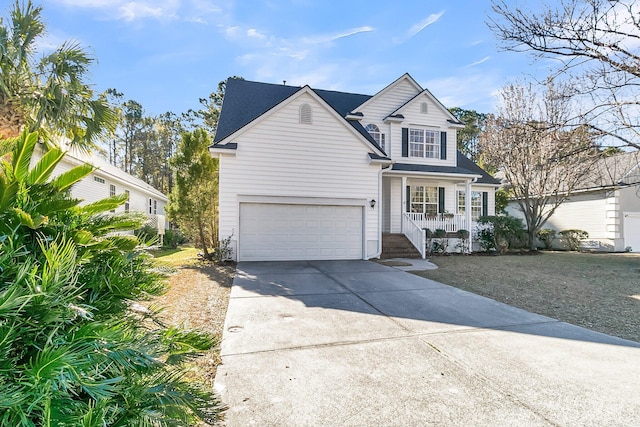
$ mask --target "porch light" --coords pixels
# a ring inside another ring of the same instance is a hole
[[[375,199],[371,199],[369,203],[372,209],[373,208],[374,208],[376,204],[376,200]]]

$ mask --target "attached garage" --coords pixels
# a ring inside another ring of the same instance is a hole
[[[312,260],[363,259],[363,206],[341,205],[254,203],[240,203],[238,261]]]

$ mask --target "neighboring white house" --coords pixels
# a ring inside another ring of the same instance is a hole
[[[640,252],[640,152],[635,151],[615,155],[601,159],[597,162],[575,192],[564,203],[560,205],[543,227],[560,231],[570,229],[577,229],[587,231],[590,237],[582,242],[581,248],[602,251],[624,251],[630,248],[634,252]],[[507,211],[514,216],[523,217],[515,202],[510,202]],[[562,243],[557,236],[554,246],[562,247]]]
[[[167,196],[150,185],[112,165],[95,154],[91,154],[75,148],[64,147],[68,151],[54,171],[53,176],[60,174],[82,164],[88,163],[98,168],[88,176],[71,187],[71,196],[82,200],[81,204],[91,203],[113,195],[125,193],[129,195],[129,201],[114,211],[116,212],[144,212],[148,217],[151,224],[157,226],[160,234],[164,234],[163,230],[168,226],[165,217],[164,208],[168,201]],[[44,152],[44,148],[40,143],[35,149],[32,160],[32,166],[41,158]]]
[[[368,259],[381,256],[383,233],[404,233],[424,256],[425,240],[424,229],[472,230],[474,219],[483,214],[494,214],[494,195],[498,182],[456,150],[456,131],[464,126],[428,91],[424,89],[407,73],[373,96],[233,79],[228,80],[217,132],[210,152],[219,158],[219,231],[222,238],[232,235],[235,260]]]

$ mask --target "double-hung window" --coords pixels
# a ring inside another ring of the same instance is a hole
[[[477,221],[482,215],[482,193],[477,191],[471,191],[471,220]],[[458,214],[465,214],[465,191],[458,191]]]
[[[440,159],[440,132],[432,130],[417,128],[410,128],[408,137],[409,149],[409,157],[434,158]]]
[[[431,187],[419,185],[412,185],[410,188],[410,209],[412,213],[423,213],[427,215],[437,215],[439,203],[438,196],[439,192],[437,187]]]

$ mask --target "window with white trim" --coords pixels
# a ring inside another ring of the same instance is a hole
[[[149,198],[148,201],[148,213],[151,214],[153,213],[153,199]]]
[[[94,181],[99,183],[104,184],[105,182],[106,181],[102,178],[97,176],[94,176]]]
[[[411,185],[410,190],[410,209],[412,213],[423,213],[427,215],[436,215],[438,212],[439,199],[438,201],[438,187],[432,187]]]
[[[432,158],[440,159],[440,132],[432,130],[416,128],[409,128],[408,142],[409,146],[409,157]]]
[[[110,184],[110,188],[109,193],[110,197],[112,197],[116,195],[116,186],[114,184]]]
[[[129,190],[125,190],[125,193],[127,197],[127,199],[124,205],[124,208],[125,212],[129,212],[130,210],[130,192]]]
[[[379,146],[384,150],[386,151],[385,136],[385,134],[381,132],[378,126],[374,124],[368,124],[365,128],[365,129]]]
[[[157,214],[157,200],[154,200],[153,209],[153,213],[154,215]]]
[[[477,191],[471,191],[471,220],[477,221],[482,215],[482,193]],[[460,215],[465,213],[465,204],[466,200],[465,195],[466,192],[463,190],[458,190],[458,202],[457,211]]]
[[[303,124],[312,124],[312,110],[310,105],[305,103],[306,104],[302,104],[299,108],[299,122]]]

